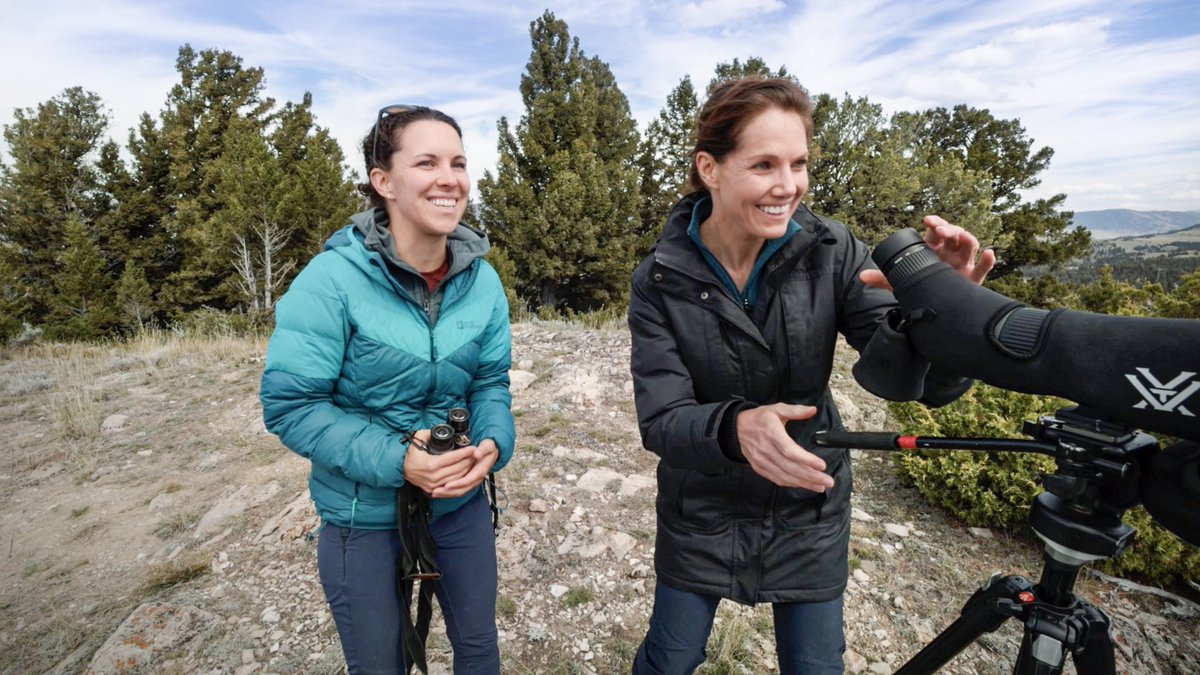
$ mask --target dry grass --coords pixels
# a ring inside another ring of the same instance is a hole
[[[209,572],[210,568],[210,559],[209,554],[203,551],[193,551],[180,555],[178,558],[154,565],[148,571],[145,579],[141,588],[142,594],[151,595],[197,578]]]

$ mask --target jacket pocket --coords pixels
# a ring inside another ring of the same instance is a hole
[[[668,512],[671,521],[684,529],[711,534],[718,534],[728,530],[734,517],[734,504],[741,482],[733,470],[712,474],[689,470],[681,472]]]
[[[780,488],[776,500],[774,515],[776,526],[783,530],[791,531],[803,529],[841,518],[848,508],[852,484],[852,477],[848,461],[842,461],[834,465],[832,475],[835,481],[833,488],[823,493],[817,493],[807,490],[795,488]]]

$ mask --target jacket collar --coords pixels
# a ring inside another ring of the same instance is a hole
[[[377,208],[355,214],[351,219],[355,230],[362,235],[364,244],[368,250],[379,255],[394,268],[419,276],[420,272],[401,259],[396,251],[393,237],[389,229],[389,219],[385,210]],[[486,234],[460,223],[447,239],[447,248],[450,260],[450,264],[446,277],[448,278],[469,267],[474,260],[486,254],[491,247]]]
[[[688,229],[696,203],[707,195],[703,192],[697,191],[683,197],[672,209],[654,250],[655,262],[705,283],[721,283],[704,259],[702,253],[689,236]],[[793,214],[792,218],[801,228],[771,258],[777,262],[792,258],[826,237],[828,229],[806,205],[801,204]],[[765,283],[770,283],[771,272],[778,265],[769,264]]]
[[[691,298],[749,336],[765,349],[771,349],[761,332],[710,266],[688,232],[694,206],[706,194],[695,192],[684,197],[672,210],[653,252],[655,263],[679,274],[663,275],[662,290],[684,297]],[[792,218],[801,227],[767,262],[763,284],[775,288],[786,273],[786,262],[804,255],[828,235],[829,230],[807,206],[801,205],[794,213]]]

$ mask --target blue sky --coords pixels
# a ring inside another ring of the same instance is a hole
[[[876,2],[851,0],[627,0],[550,2],[432,1],[207,1],[65,0],[49,5],[23,0],[0,0],[0,124],[11,123],[13,109],[31,107],[74,85],[99,93],[111,116],[110,135],[123,145],[142,111],[157,116],[177,75],[173,64],[180,44],[229,50],[265,71],[268,96],[295,102],[310,90],[319,124],[330,129],[357,168],[355,148],[381,106],[398,101],[436,106],[456,117],[462,125],[473,179],[496,162],[496,123],[502,115],[515,123],[524,112],[517,87],[530,53],[529,24],[548,8],[565,21],[585,52],[609,63],[642,129],[659,112],[672,88],[687,74],[702,89],[718,63],[758,55],[773,67],[785,66],[814,94],[865,96],[889,112],[964,104],[1020,119],[1037,146],[1050,145],[1056,154],[1033,197],[1065,192],[1072,209],[1200,210],[1200,1],[1054,0]]]

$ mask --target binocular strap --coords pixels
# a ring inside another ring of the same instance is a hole
[[[415,665],[423,674],[428,672],[425,649],[432,615],[432,599],[436,583],[441,575],[436,563],[436,546],[429,531],[430,498],[424,491],[410,484],[406,484],[397,490],[397,525],[402,547],[401,564],[398,570],[398,591],[401,595],[403,628],[403,651],[407,674]],[[411,609],[414,584],[420,582],[415,626],[412,618]]]

